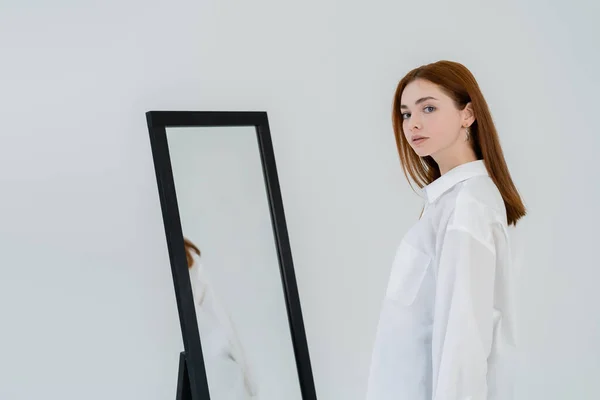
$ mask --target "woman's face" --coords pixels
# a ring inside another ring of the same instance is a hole
[[[403,130],[407,140],[413,149],[420,157],[431,156],[435,159],[440,158],[446,153],[460,152],[462,146],[468,146],[468,142],[465,142],[465,126],[470,126],[473,121],[470,104],[462,111],[457,109],[452,99],[448,96],[436,85],[426,80],[418,79],[408,84],[401,95],[401,110],[403,122]]]

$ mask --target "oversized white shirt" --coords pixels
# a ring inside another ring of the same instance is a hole
[[[497,188],[488,174],[483,159],[456,166],[424,188],[426,203],[422,217],[404,236],[397,250],[382,306],[373,353],[368,383],[367,400],[512,400],[515,347],[513,272],[505,205]]]
[[[228,313],[214,290],[207,273],[199,257],[194,254],[194,264],[189,271],[191,280],[198,326],[210,395],[213,399],[244,400],[258,399],[256,383],[254,381],[240,341]]]

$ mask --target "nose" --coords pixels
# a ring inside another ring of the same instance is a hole
[[[422,125],[419,119],[418,119],[413,116],[411,116],[410,123],[410,129],[413,131],[420,130],[422,127]]]

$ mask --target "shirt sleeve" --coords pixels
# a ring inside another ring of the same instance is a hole
[[[460,226],[449,226],[444,235],[441,247],[435,300],[432,345],[433,383],[433,400],[488,400],[488,385],[487,378],[488,366],[487,359],[491,349],[493,334],[494,285],[496,265],[496,252],[493,238],[492,225],[479,221],[481,229],[470,229]]]

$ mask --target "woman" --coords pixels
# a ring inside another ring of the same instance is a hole
[[[200,260],[200,250],[188,239],[184,238],[185,249],[196,309],[196,313],[210,396],[215,399],[248,400],[257,398],[255,385],[250,376],[248,367],[245,362],[243,352],[232,322],[213,290],[206,273]]]
[[[423,189],[426,200],[420,219],[404,236],[397,250],[380,316],[368,383],[367,400],[405,399],[410,400],[513,400],[513,359],[515,346],[513,301],[510,284],[512,269],[507,226],[514,225],[527,213],[510,176],[488,106],[472,74],[463,65],[448,61],[440,61],[411,70],[398,84],[393,105],[393,126],[403,171]]]

